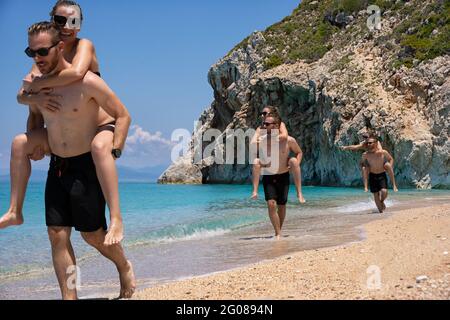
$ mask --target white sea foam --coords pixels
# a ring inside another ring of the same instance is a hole
[[[374,201],[371,197],[370,199],[364,201],[360,201],[346,205],[338,207],[334,210],[340,213],[346,213],[359,212],[373,209],[377,209]],[[387,199],[385,202],[387,208],[391,207],[395,204],[398,204],[398,202],[394,200]]]
[[[179,235],[160,237],[162,238],[141,241],[135,242],[130,246],[136,246],[152,244],[158,244],[178,242],[182,241],[197,240],[205,239],[226,234],[227,233],[231,232],[231,230],[220,229],[208,230],[203,229],[199,229],[188,235],[177,236]]]
[[[219,229],[209,230],[201,229],[197,229],[199,230],[195,230],[192,234],[186,235],[179,237],[178,236],[172,237],[165,237],[157,240],[157,242],[167,242],[180,241],[197,240],[214,237],[217,236],[225,234],[231,231],[232,230]]]

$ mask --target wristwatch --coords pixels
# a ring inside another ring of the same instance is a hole
[[[121,149],[113,149],[111,153],[112,153],[112,154],[116,159],[120,158],[122,153]]]

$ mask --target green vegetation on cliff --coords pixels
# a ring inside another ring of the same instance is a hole
[[[450,1],[442,0],[427,5],[421,9],[401,12],[408,17],[400,23],[394,30],[394,37],[401,46],[401,50],[398,55],[398,59],[395,63],[394,66],[404,65],[411,67],[415,59],[419,62],[425,60],[432,59],[438,56],[450,53]]]
[[[295,10],[281,21],[270,26],[263,33],[266,42],[265,46],[268,50],[258,49],[265,59],[265,67],[269,69],[284,63],[294,62],[301,59],[310,63],[318,60],[333,47],[343,48],[353,42],[367,37],[370,32],[366,25],[368,13],[360,14],[373,4],[380,7],[382,14],[382,23],[393,17],[397,20],[392,34],[386,38],[386,48],[393,51],[393,67],[402,65],[411,66],[416,63],[450,53],[450,0],[412,0],[408,1],[380,0],[303,0]],[[245,46],[249,42],[247,37],[232,50]]]

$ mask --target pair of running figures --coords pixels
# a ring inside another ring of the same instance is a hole
[[[13,225],[20,225],[24,221],[22,211],[26,189],[31,170],[30,160],[40,160],[47,154],[52,155],[45,190],[46,223],[51,246],[53,263],[63,299],[77,299],[77,291],[71,280],[76,263],[74,251],[70,239],[72,227],[79,231],[84,240],[116,265],[120,281],[120,298],[130,298],[134,293],[136,284],[132,265],[126,258],[120,242],[123,238],[123,226],[119,203],[118,181],[115,159],[119,158],[124,147],[131,120],[129,113],[120,100],[101,78],[94,46],[89,40],[77,38],[83,18],[80,6],[73,1],[59,0],[50,12],[51,20],[34,24],[28,30],[28,46],[25,52],[34,62],[31,72],[26,76],[18,95],[18,102],[29,106],[29,115],[27,123],[27,133],[15,137],[12,146],[10,167],[11,175],[11,190],[10,207],[0,220],[0,229]],[[108,231],[105,216],[105,201],[110,209],[110,227]]]
[[[261,113],[262,125],[257,130],[251,142],[254,146],[253,150],[265,150],[265,156],[255,157],[252,174],[253,186],[252,199],[257,199],[260,176],[263,172],[262,181],[270,219],[275,231],[275,238],[280,240],[282,227],[285,219],[290,181],[290,173],[291,171],[296,188],[296,196],[300,203],[305,203],[301,187],[301,171],[300,166],[302,159],[302,151],[296,140],[288,134],[286,126],[281,120],[278,112],[273,106],[266,106]],[[394,192],[398,191],[393,170],[394,161],[391,155],[383,149],[377,135],[370,133],[363,136],[364,140],[361,144],[341,147],[341,149],[354,151],[365,150],[360,163],[361,167],[365,193],[369,190],[373,193],[375,203],[379,212],[383,213],[386,208],[385,201],[388,196],[386,171],[389,174]],[[272,165],[271,160],[279,161],[269,170]],[[277,145],[273,151],[274,141]],[[268,156],[270,160],[262,160]]]

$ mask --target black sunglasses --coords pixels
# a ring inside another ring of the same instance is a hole
[[[44,57],[48,55],[51,48],[55,47],[60,42],[58,42],[47,48],[42,48],[35,50],[33,50],[28,47],[24,51],[28,57],[33,58],[37,55]]]
[[[272,125],[276,123],[270,122],[271,123],[267,122],[263,122],[263,125],[266,126]]]
[[[54,15],[53,18],[54,23],[60,27],[64,27],[66,25],[68,18],[64,16],[56,15]]]
[[[260,113],[261,116],[265,116],[269,114],[271,114],[271,112],[267,112],[265,111]]]
[[[60,28],[64,28],[66,27],[69,29],[79,29],[79,28],[81,24],[81,19],[76,17],[67,17],[58,15],[54,15],[52,19],[55,25]]]

